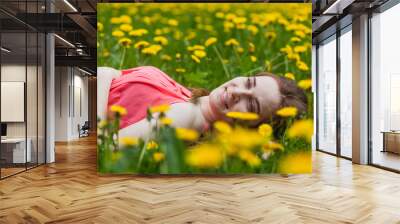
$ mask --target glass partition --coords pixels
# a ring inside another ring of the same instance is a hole
[[[397,43],[400,38],[400,31],[393,27],[397,27],[400,20],[400,6],[399,4],[381,13],[373,15],[371,19],[371,63],[371,96],[370,103],[371,137],[372,145],[371,160],[372,164],[400,171],[400,101],[398,97],[400,94],[400,64],[398,58],[398,52],[400,52],[400,45]]]
[[[352,35],[351,24],[341,32],[340,41],[340,106],[340,154],[345,157],[352,158]]]
[[[0,1],[0,8],[13,11],[15,13],[6,13],[0,10],[0,45],[1,49],[0,64],[0,90],[1,95],[0,100],[1,141],[0,148],[0,179],[27,170],[45,162],[45,57],[46,59],[45,46],[46,42],[44,34],[16,18],[26,15],[25,13],[37,13],[42,10],[43,1]]]
[[[319,45],[318,50],[318,90],[319,90],[317,94],[318,100],[318,150],[336,154],[336,83],[336,37],[335,35]]]

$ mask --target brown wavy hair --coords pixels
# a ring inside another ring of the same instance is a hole
[[[296,116],[301,116],[307,112],[307,97],[304,90],[299,87],[295,81],[290,79],[267,72],[262,72],[255,75],[256,76],[267,76],[273,78],[278,84],[279,90],[281,95],[281,99],[280,103],[271,116],[260,121],[257,125],[264,123],[271,123],[274,127],[279,129],[285,125],[287,119],[283,119],[275,114],[276,111],[284,107],[296,107],[298,111],[298,115]],[[191,88],[192,96],[191,102],[196,103],[199,97],[210,95],[210,91],[202,88]]]

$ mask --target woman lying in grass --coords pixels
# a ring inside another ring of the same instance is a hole
[[[98,117],[105,120],[109,106],[118,105],[127,109],[127,115],[121,118],[119,136],[134,136],[145,139],[151,138],[151,129],[156,125],[154,119],[149,122],[146,118],[147,110],[150,107],[169,103],[170,109],[165,115],[173,120],[171,126],[194,129],[202,133],[208,130],[214,121],[221,120],[231,123],[233,119],[229,117],[229,112],[249,112],[258,114],[257,119],[249,121],[249,126],[256,126],[264,122],[269,122],[275,118],[275,112],[283,107],[296,107],[299,115],[307,111],[307,99],[303,90],[297,86],[295,82],[287,78],[264,72],[251,77],[237,77],[223,84],[208,94],[195,90],[191,91],[175,81],[162,71],[152,66],[144,66],[120,71],[112,68],[102,67],[98,68]]]

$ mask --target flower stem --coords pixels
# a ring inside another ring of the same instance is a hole
[[[119,68],[121,70],[122,67],[124,62],[126,52],[126,48],[124,46],[122,56]]]
[[[218,50],[214,45],[213,48],[217,55],[223,67],[225,73],[228,79],[229,78],[230,80],[230,75],[222,58]]]

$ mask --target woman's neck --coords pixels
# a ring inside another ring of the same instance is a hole
[[[212,112],[209,102],[209,96],[203,96],[198,98],[197,106],[198,108],[199,114],[202,118],[203,123],[205,123],[205,125],[209,125],[216,121],[217,119]]]

